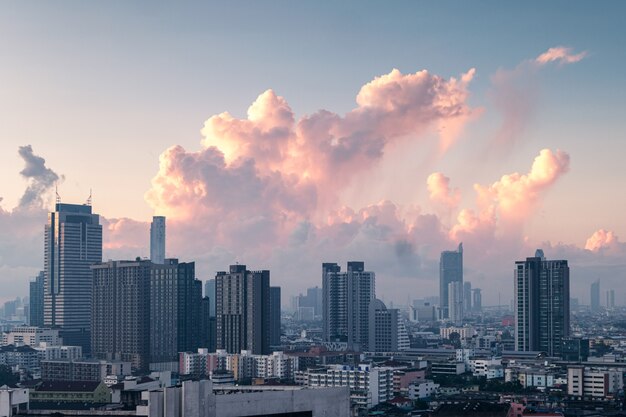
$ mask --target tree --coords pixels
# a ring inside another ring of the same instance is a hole
[[[0,365],[0,386],[6,385],[10,386],[14,386],[18,381],[19,383],[19,376],[14,374],[9,366],[4,365]]]

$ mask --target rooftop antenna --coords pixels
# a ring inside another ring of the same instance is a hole
[[[58,192],[58,186],[55,185],[55,191],[56,199],[56,203],[59,204],[61,203],[61,198]]]
[[[90,193],[88,198],[86,202],[87,207],[88,206],[92,206],[92,190],[90,187]]]

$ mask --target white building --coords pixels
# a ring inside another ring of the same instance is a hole
[[[62,344],[58,329],[43,328],[32,326],[18,326],[2,334],[2,346],[13,345],[17,346],[28,345],[34,347],[44,343],[50,346],[58,346]]]
[[[463,320],[464,315],[463,308],[463,282],[457,281],[448,283],[448,305],[449,317],[450,321],[456,324],[461,324]]]
[[[42,343],[37,346],[32,347],[38,352],[39,360],[77,360],[82,358],[82,346],[50,346],[46,343]]]
[[[452,333],[458,333],[461,339],[462,340],[471,339],[476,333],[474,327],[470,326],[462,326],[464,327],[456,326],[452,326],[450,327],[446,327],[440,328],[440,337],[445,339],[449,339]]]
[[[470,359],[470,370],[474,376],[479,377],[486,377],[490,379],[494,378],[494,371],[494,367],[499,366],[501,373],[499,376],[495,376],[495,378],[503,377],[503,369],[501,365],[501,358],[496,358],[484,359],[476,358],[474,359]],[[489,378],[490,375],[493,378]],[[495,372],[497,374],[499,372]]]
[[[393,399],[393,368],[387,367],[372,367],[367,364],[362,364],[357,367],[342,365],[332,365],[326,369],[309,370],[307,385],[311,387],[344,387],[346,386],[350,388],[352,404],[358,408],[368,409],[378,404]]]
[[[423,381],[418,381],[414,382],[409,385],[409,398],[413,400],[420,399],[425,399],[429,398],[436,393],[439,388],[440,384],[436,384],[431,380],[427,380]]]
[[[568,369],[568,395],[583,397],[605,397],[611,394],[615,394],[624,387],[623,380],[623,372],[614,368],[595,368],[580,366],[570,366]]]
[[[25,388],[10,388],[5,385],[0,388],[0,416],[5,417],[10,417],[22,411],[28,410],[29,406],[29,390]]]

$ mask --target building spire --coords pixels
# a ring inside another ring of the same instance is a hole
[[[56,199],[56,203],[59,204],[61,203],[61,198],[58,192],[58,186],[55,185],[55,191]]]
[[[90,193],[86,201],[85,205],[90,206],[92,206],[92,190],[90,187]]]

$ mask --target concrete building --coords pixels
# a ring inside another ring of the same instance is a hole
[[[623,373],[620,369],[602,368],[596,368],[581,366],[568,366],[568,395],[573,396],[581,397],[604,398],[610,395],[615,395],[624,388],[623,377]]]
[[[591,284],[590,293],[590,305],[592,312],[596,312],[600,310],[600,281],[598,280]]]
[[[21,345],[37,346],[41,343],[45,343],[51,346],[58,346],[62,344],[58,329],[43,328],[32,326],[15,326],[10,331],[2,333],[2,346],[10,345],[23,346]]]
[[[270,287],[270,329],[270,346],[279,346],[281,343],[281,287]]]
[[[32,347],[38,352],[39,361],[58,360],[79,360],[83,358],[82,351],[82,347],[78,346],[49,346],[45,343],[41,343],[37,346]]]
[[[340,267],[335,263],[322,263],[323,299],[323,337],[326,342],[347,342],[348,349],[357,350],[365,349],[369,342],[369,309],[370,303],[375,297],[375,276],[374,272],[365,271],[364,262],[351,262],[347,263],[347,271],[342,273]]]
[[[153,216],[153,220],[150,227],[150,260],[155,264],[163,264],[165,260],[166,236],[166,218],[163,216]]]
[[[357,366],[341,365],[332,365],[327,368],[308,370],[307,386],[314,387],[349,387],[352,406],[358,409],[368,409],[382,402],[390,401],[393,397],[393,368],[387,367],[375,367],[368,364],[362,364]]]
[[[412,322],[431,322],[437,320],[437,311],[435,307],[432,303],[419,300],[414,300],[412,305],[409,310],[409,320]]]
[[[615,307],[615,292],[613,289],[606,291],[606,305],[607,309],[614,309]]]
[[[546,260],[542,251],[538,249],[533,257],[515,263],[514,283],[515,293],[515,349],[519,351],[541,351],[546,353],[550,356],[561,356],[563,338],[569,336],[570,330],[570,307],[569,268],[566,260]]]
[[[127,362],[96,360],[49,360],[40,362],[41,375],[41,379],[45,381],[102,381],[108,375],[131,375],[131,363]]]
[[[347,388],[333,388],[315,389],[299,387],[228,387],[218,386],[207,380],[201,381],[184,381],[181,387],[172,387],[143,392],[143,399],[148,405],[137,407],[136,416],[165,417],[207,416],[226,417],[268,416],[273,415],[323,417],[327,416],[340,417],[350,417],[349,393]]]
[[[44,303],[45,281],[45,276],[44,271],[41,271],[34,280],[29,283],[29,323],[31,326],[42,327],[44,326]]]
[[[29,346],[20,346],[9,345],[0,347],[0,365],[3,365],[22,370],[32,371],[33,370],[39,368],[39,357],[36,350]]]
[[[252,271],[247,270],[245,265],[231,265],[228,273],[223,271],[216,273],[216,316],[217,349],[223,349],[230,353],[237,353],[244,349],[256,354],[269,354],[270,342],[270,270]]]
[[[64,403],[75,403],[99,405],[107,404],[111,402],[111,393],[108,387],[102,381],[44,381],[33,390],[30,391],[30,399],[31,403],[41,402],[46,404],[53,403],[58,406]]]
[[[480,288],[476,288],[472,290],[473,294],[473,311],[477,313],[483,312],[482,311],[482,297],[481,290]]]
[[[470,339],[476,334],[476,328],[467,325],[462,327],[457,326],[443,327],[439,329],[441,338],[450,339],[451,333],[457,333],[461,340],[465,340]]]
[[[461,325],[463,321],[464,313],[464,303],[463,282],[455,281],[448,284],[448,319],[456,325]]]
[[[562,346],[561,351],[562,355],[561,358],[566,361],[579,362],[586,362],[589,356],[589,339],[584,338],[572,337],[564,337],[562,340]]]
[[[80,205],[57,203],[54,212],[49,213],[45,233],[44,274],[45,279],[44,298],[44,327],[59,327],[65,345],[80,345],[86,354],[90,354],[91,302],[91,283],[92,277],[90,265],[102,261],[102,227],[99,223],[99,215],[92,213],[91,205]]]
[[[394,352],[408,349],[410,346],[408,335],[402,317],[397,309],[387,309],[385,305],[381,300],[374,299],[370,302],[369,313],[369,331],[368,350],[375,352]]]
[[[0,388],[0,416],[5,417],[11,417],[18,414],[21,414],[29,409],[29,389],[25,388],[12,388],[5,385]]]
[[[463,310],[465,314],[469,314],[473,311],[472,300],[472,286],[471,282],[465,281],[463,284]]]
[[[431,380],[425,380],[421,381],[415,381],[409,385],[409,398],[412,400],[422,400],[427,399],[436,394],[438,390],[440,385],[435,383]]]
[[[440,304],[440,319],[445,319],[449,318],[449,284],[453,282],[459,282],[463,286],[463,250],[462,243],[460,243],[457,251],[445,251],[441,253],[440,262],[440,292],[439,296]]]

